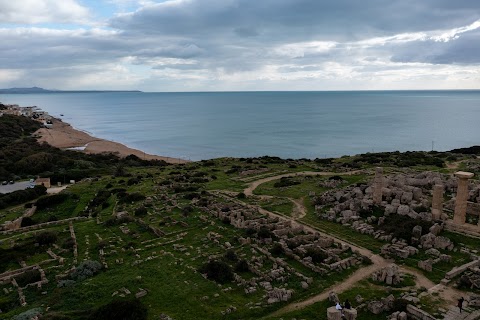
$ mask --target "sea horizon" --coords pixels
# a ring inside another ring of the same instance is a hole
[[[189,160],[198,160],[222,157],[251,157],[267,155],[285,158],[322,158],[373,152],[410,151],[444,151],[477,144],[480,133],[475,120],[479,118],[480,89],[450,89],[446,90],[363,90],[341,91],[228,91],[206,92],[160,92],[100,91],[25,93],[0,94],[0,102],[25,106],[35,105],[79,129],[100,138],[115,141],[149,153]]]

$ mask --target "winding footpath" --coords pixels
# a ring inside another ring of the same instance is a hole
[[[268,316],[280,316],[286,313],[304,308],[317,302],[327,299],[330,292],[334,291],[338,294],[350,289],[357,282],[368,277],[374,272],[379,270],[394,262],[386,259],[361,246],[342,239],[297,220],[306,215],[306,209],[303,203],[303,199],[296,199],[285,197],[294,203],[292,217],[287,217],[264,209],[258,206],[249,205],[242,202],[244,205],[256,207],[260,213],[286,220],[290,220],[292,224],[296,224],[303,227],[305,231],[316,233],[332,238],[338,242],[349,246],[354,250],[367,257],[372,261],[372,265],[360,269],[356,271],[349,277],[340,283],[338,283],[326,289],[322,292],[305,300],[289,304]],[[404,266],[400,266],[400,270],[404,273],[412,274],[415,278],[416,286],[427,288],[428,293],[437,293],[443,299],[450,303],[455,304],[457,297],[465,294],[453,288],[440,284],[436,284],[427,278],[418,270]],[[262,184],[271,181],[280,179],[284,177],[303,176],[329,176],[340,174],[331,172],[316,172],[306,171],[304,172],[288,173],[261,179],[251,182],[243,191],[245,195],[252,196],[255,189]],[[342,173],[340,175],[352,175],[362,172],[359,170]],[[258,196],[262,198],[271,198],[271,196],[263,195]]]

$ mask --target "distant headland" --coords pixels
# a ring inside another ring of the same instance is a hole
[[[31,94],[46,93],[81,93],[102,92],[143,92],[139,90],[57,90],[53,89],[53,90],[41,88],[39,87],[31,87],[29,88],[14,88],[0,89],[0,93],[7,94],[28,94],[33,93]]]

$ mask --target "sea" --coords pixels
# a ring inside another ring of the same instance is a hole
[[[443,151],[480,144],[480,90],[451,91],[360,91],[318,92],[195,92],[173,93],[118,92],[49,93],[31,94],[0,94],[0,102],[25,106],[36,106],[94,136],[122,143],[149,153],[189,160],[198,160],[222,157],[254,157],[267,155],[285,158],[322,158],[373,152],[429,150]]]

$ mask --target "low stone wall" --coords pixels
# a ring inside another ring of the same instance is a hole
[[[465,234],[476,237],[480,237],[480,225],[467,224],[463,224],[459,225],[460,224],[456,224],[451,220],[447,220],[445,226],[445,230],[453,232]]]
[[[446,273],[445,278],[449,280],[450,280],[467,270],[467,269],[472,268],[478,266],[480,266],[480,260],[477,259],[477,260],[472,261],[461,266],[453,268],[452,270]]]
[[[75,218],[70,218],[58,221],[55,221],[43,223],[26,227],[21,228],[14,230],[12,230],[0,231],[0,235],[7,235],[16,233],[20,232],[24,232],[41,229],[47,227],[51,226],[55,226],[65,224],[71,221],[84,220],[90,219],[86,217],[73,217]]]
[[[409,304],[406,309],[406,310],[410,320],[410,318],[417,320],[436,320],[436,318],[432,316],[428,313],[414,306]]]

